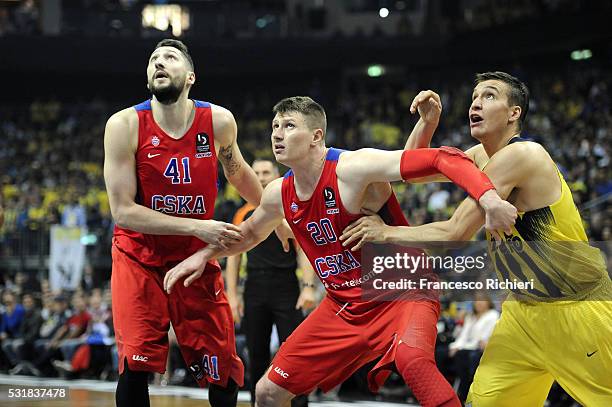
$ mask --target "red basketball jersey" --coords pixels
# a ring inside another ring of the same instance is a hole
[[[282,185],[282,200],[285,217],[293,231],[297,241],[305,253],[326,289],[332,298],[341,303],[361,301],[362,272],[361,267],[361,251],[350,252],[350,248],[345,248],[338,238],[349,224],[364,215],[349,213],[343,205],[339,194],[336,170],[338,159],[343,150],[330,148],[327,154],[322,174],[310,199],[305,201],[299,200],[295,190],[293,172],[289,171],[285,174]],[[409,226],[394,194],[391,195],[379,213],[387,224],[395,226]]]
[[[153,117],[150,99],[134,107],[139,117],[138,144],[136,152],[136,168],[138,184],[135,202],[139,204],[171,216],[207,219],[213,218],[215,200],[217,196],[217,159],[214,144],[214,137],[211,105],[207,102],[195,101],[195,117],[190,128],[182,138],[176,139],[169,136],[158,126]],[[118,248],[145,266],[160,267],[181,261],[207,245],[199,239],[191,236],[157,235],[144,234],[116,226],[114,232],[114,242]]]

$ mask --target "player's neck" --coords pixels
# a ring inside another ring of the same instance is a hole
[[[300,200],[306,200],[310,198],[316,187],[322,174],[328,149],[324,147],[322,150],[318,149],[311,152],[305,159],[291,167],[294,175],[294,184]]]
[[[507,146],[512,138],[520,136],[520,132],[515,131],[511,131],[501,137],[488,137],[482,140],[482,144],[488,157],[492,157],[496,152]]]
[[[165,131],[171,136],[182,137],[189,127],[193,119],[192,117],[194,109],[194,105],[193,101],[185,97],[180,97],[175,103],[169,104],[163,104],[159,102],[154,98],[152,100],[152,111],[155,122]]]

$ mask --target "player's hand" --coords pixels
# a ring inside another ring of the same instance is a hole
[[[295,309],[301,309],[306,312],[311,310],[315,308],[317,304],[316,303],[316,292],[315,288],[311,287],[304,287],[301,292],[296,304]]]
[[[278,238],[281,242],[285,252],[289,252],[290,248],[290,244],[289,239],[294,239],[295,237],[290,227],[284,218],[282,222],[275,230],[275,232]]]
[[[503,240],[498,231],[500,230],[508,234],[512,234],[512,227],[515,223],[518,215],[517,209],[510,203],[501,199],[494,189],[492,189],[484,193],[479,200],[480,206],[485,210],[486,214],[485,227],[497,242]]]
[[[213,220],[202,220],[194,235],[201,240],[214,246],[226,249],[233,244],[241,241],[243,237],[240,227],[232,224]]]
[[[355,221],[345,228],[339,239],[343,242],[342,244],[346,247],[357,242],[351,249],[352,252],[358,250],[367,242],[380,243],[386,241],[386,234],[389,226],[385,224],[383,220],[375,213],[366,209],[362,209],[362,212],[367,215]]]
[[[227,291],[227,296],[231,309],[233,317],[234,322],[238,324],[240,323],[242,318],[244,314],[244,305],[242,299],[237,295],[231,294]]]
[[[417,111],[424,122],[437,125],[439,121],[442,109],[442,105],[440,97],[438,94],[430,90],[421,91],[414,99],[410,107],[410,111],[413,115]]]
[[[209,259],[207,253],[207,247],[198,251],[168,271],[164,277],[164,290],[169,294],[171,293],[171,289],[180,279],[185,278],[183,285],[187,287],[194,281],[201,276]]]

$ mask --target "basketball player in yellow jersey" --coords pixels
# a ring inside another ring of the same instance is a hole
[[[493,263],[500,279],[533,282],[533,289],[512,291],[503,305],[501,317],[486,347],[465,405],[479,407],[505,407],[542,406],[555,379],[574,399],[585,406],[612,406],[612,284],[601,253],[596,248],[589,246],[583,224],[568,187],[557,167],[543,146],[520,137],[520,130],[528,109],[528,89],[521,81],[503,72],[477,74],[469,114],[471,133],[480,143],[466,152],[491,179],[501,197],[515,205],[519,211],[519,217],[511,231],[498,231],[494,236],[488,235]],[[465,199],[449,220],[413,227],[389,227],[377,216],[364,217],[349,226],[341,237],[345,244],[360,247],[365,241],[404,244],[420,241],[468,240],[483,226],[484,216],[474,200]],[[430,90],[422,95],[429,98]],[[429,178],[416,181],[433,181]]]

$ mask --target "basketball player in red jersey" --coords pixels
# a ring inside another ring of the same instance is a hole
[[[516,209],[498,197],[487,177],[460,151],[450,148],[389,151],[366,149],[345,152],[325,146],[326,117],[322,107],[308,97],[295,97],[281,100],[274,108],[275,116],[272,123],[272,143],[276,160],[292,168],[284,177],[266,186],[260,205],[248,220],[241,224],[244,240],[227,250],[208,247],[199,251],[168,272],[164,281],[165,288],[171,292],[178,279],[187,277],[181,288],[197,280],[209,258],[247,249],[265,238],[285,216],[297,239],[329,293],[319,306],[294,332],[281,347],[267,373],[256,385],[257,406],[282,406],[295,395],[307,393],[317,386],[326,391],[341,383],[361,366],[379,357],[380,361],[369,375],[370,388],[374,391],[385,381],[393,362],[423,406],[461,406],[451,387],[437,369],[434,359],[434,349],[439,308],[438,300],[376,302],[363,300],[361,286],[363,282],[360,251],[352,252],[343,246],[338,237],[345,225],[360,217],[363,209],[378,212],[394,225],[408,225],[388,182],[422,177],[426,174],[443,173],[466,190],[486,210],[490,226],[497,224],[506,229],[515,222]]]
[[[184,359],[200,386],[210,383],[210,401],[213,406],[235,406],[238,388],[243,382],[243,366],[236,354],[231,310],[225,296],[219,265],[216,261],[208,263],[204,275],[190,287],[179,287],[169,296],[163,291],[162,280],[166,271],[208,244],[223,247],[242,238],[238,226],[212,220],[217,191],[217,158],[221,163],[226,177],[251,204],[259,205],[262,189],[253,170],[246,164],[237,145],[236,124],[231,112],[222,107],[187,98],[195,79],[194,66],[186,46],[178,40],[163,40],[157,44],[149,59],[147,69],[148,87],[153,96],[150,100],[115,113],[107,122],[105,134],[105,156],[104,173],[112,214],[116,224],[112,250],[113,266],[111,282],[112,287],[113,317],[120,360],[120,374],[116,394],[117,407],[149,406],[147,378],[149,372],[164,373],[166,365],[168,346],[167,333],[172,322]]]

